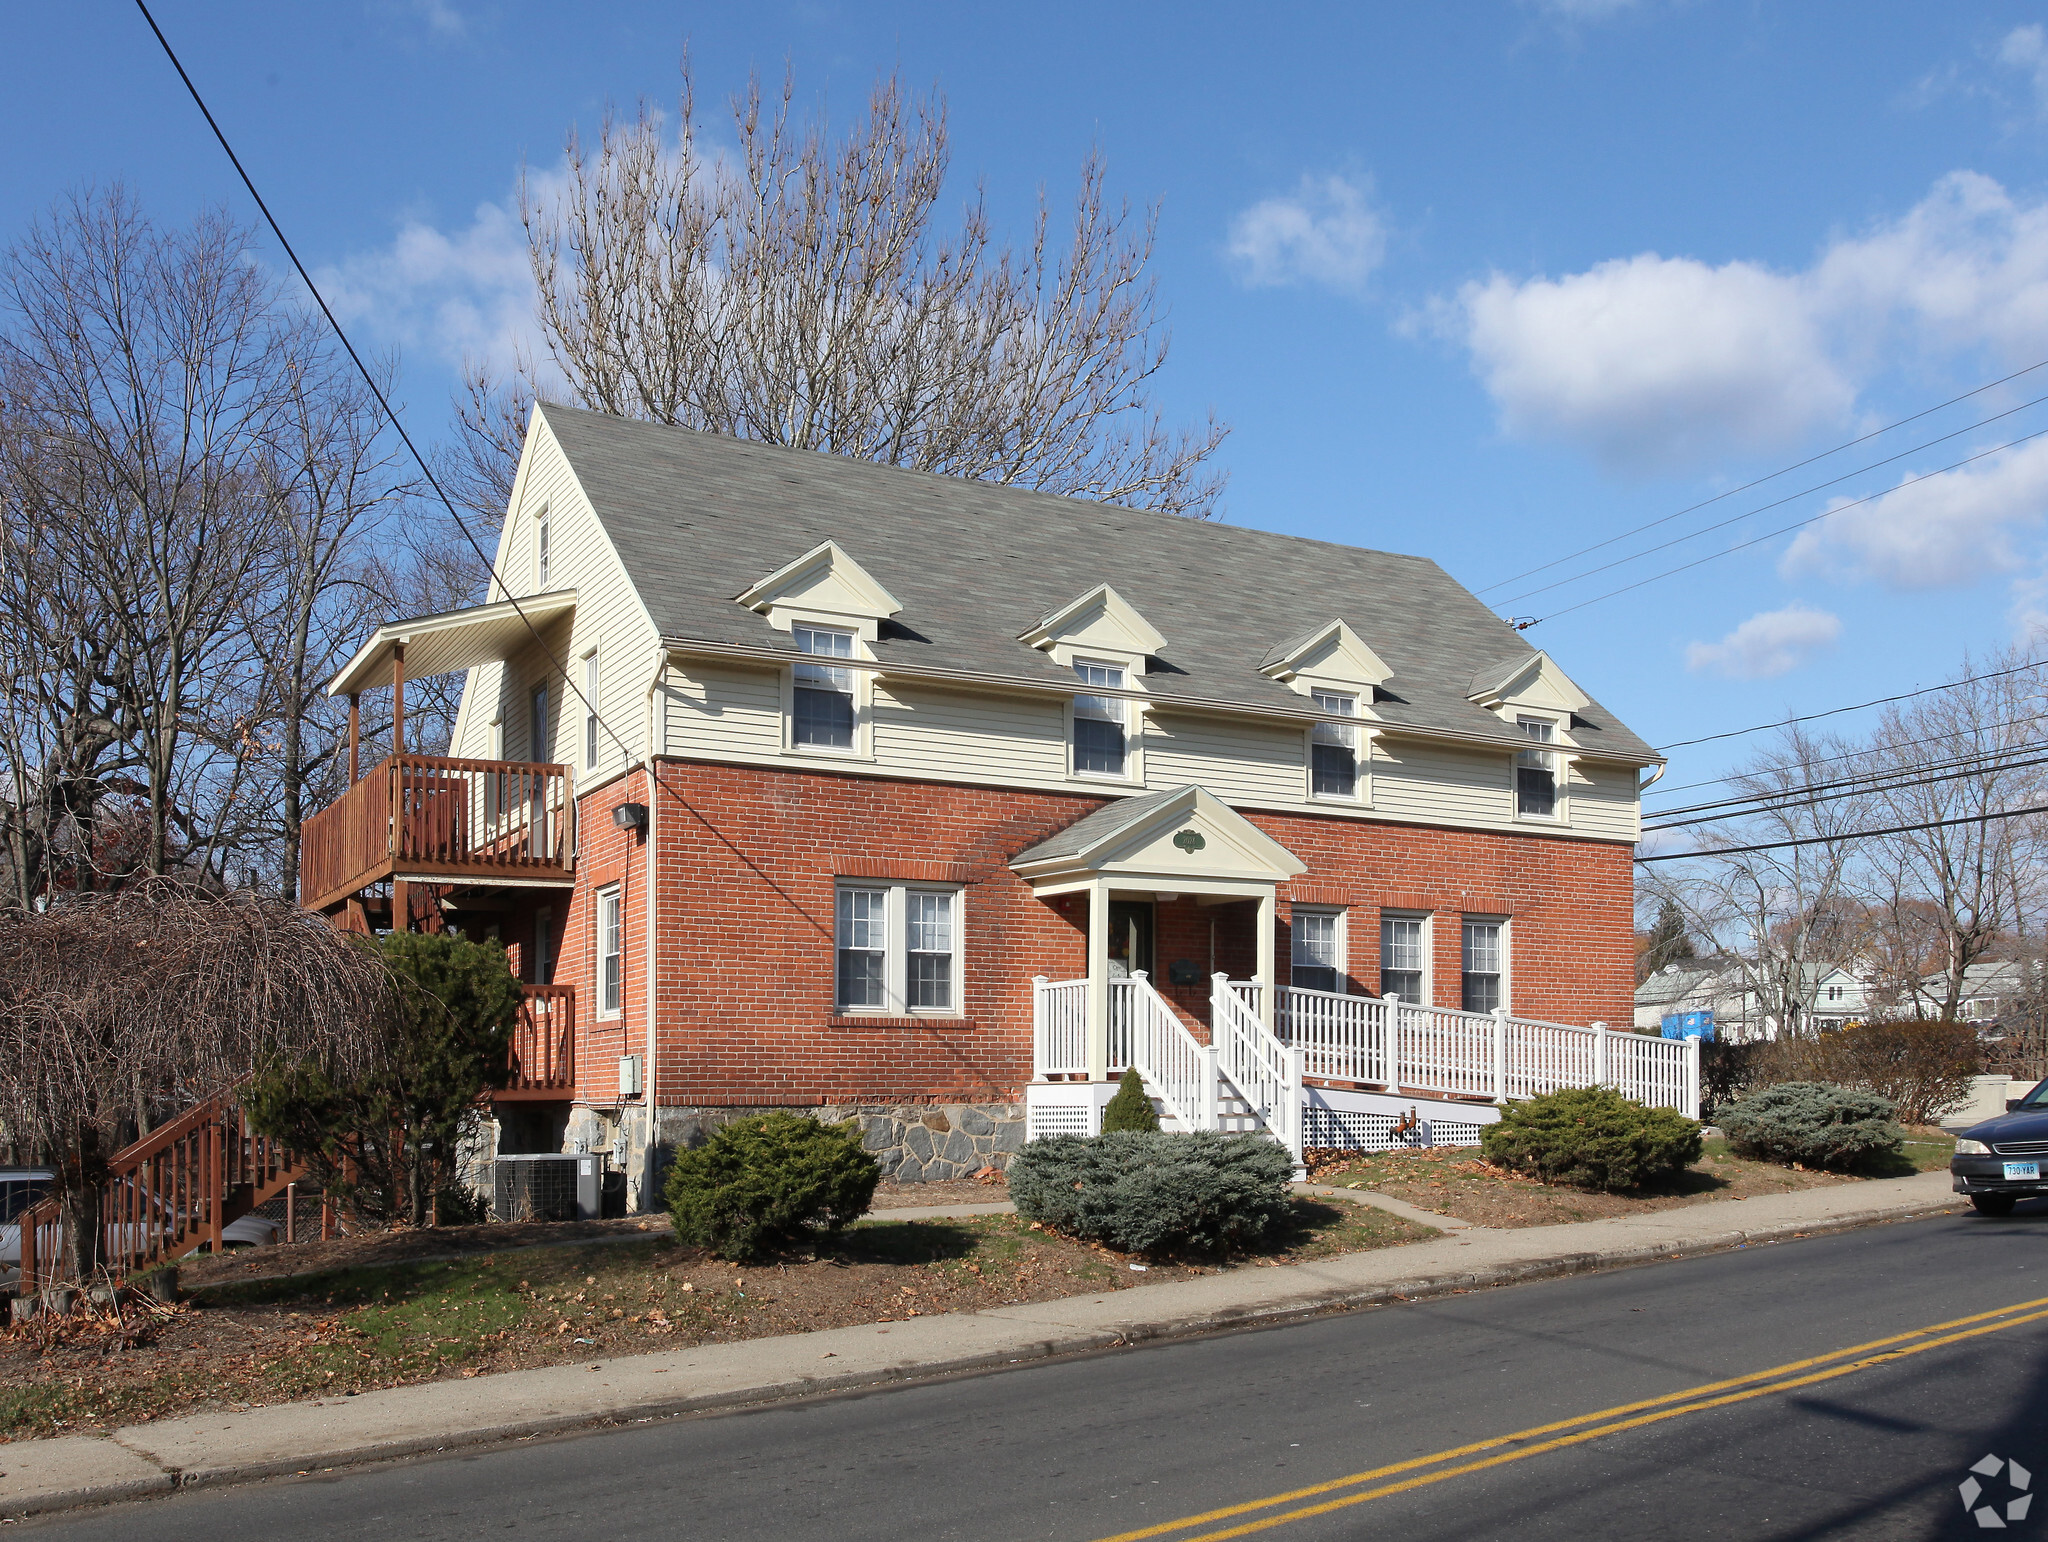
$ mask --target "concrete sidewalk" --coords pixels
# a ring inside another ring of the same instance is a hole
[[[201,1413],[123,1428],[105,1436],[77,1436],[0,1445],[0,1514],[18,1515],[208,1484],[293,1473],[611,1422],[639,1420],[944,1374],[998,1368],[1063,1355],[1249,1325],[1274,1324],[1326,1312],[1668,1258],[1947,1211],[1957,1205],[1946,1171],[1842,1185],[1741,1201],[1721,1201],[1624,1218],[1524,1229],[1461,1228],[1430,1241],[1289,1266],[1247,1267],[1193,1279],[1060,1300],[431,1383],[241,1412]],[[1436,1226],[1446,1219],[1398,1206]],[[1326,1190],[1335,1197],[1364,1199],[1357,1191]]]

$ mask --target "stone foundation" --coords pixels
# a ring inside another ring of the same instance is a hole
[[[829,1105],[805,1111],[827,1124],[858,1118],[864,1147],[881,1163],[884,1176],[900,1182],[934,1181],[969,1176],[985,1167],[1003,1168],[1025,1140],[1024,1105],[1020,1102],[934,1105],[894,1104]],[[657,1119],[662,1169],[672,1151],[701,1145],[716,1129],[732,1120],[771,1110],[739,1107],[683,1107],[659,1109]]]

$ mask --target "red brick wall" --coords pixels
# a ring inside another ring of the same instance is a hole
[[[677,762],[661,762],[656,798],[659,1047],[655,1089],[660,1106],[1015,1099],[1031,1073],[1031,977],[1074,978],[1085,972],[1086,898],[1041,902],[1007,867],[1009,857],[1101,805],[1076,796]],[[1379,906],[1432,912],[1437,1003],[1458,1005],[1460,917],[1480,913],[1511,917],[1513,1009],[1568,1022],[1630,1020],[1632,976],[1631,848],[1619,845],[1254,812],[1248,817],[1310,865],[1298,884],[1283,887],[1275,958],[1285,979],[1291,896],[1349,905],[1350,971],[1358,989],[1377,990]],[[604,1102],[618,1054],[643,1045],[645,853],[611,825],[612,804],[647,799],[637,774],[584,801],[579,886],[565,914],[555,981],[577,986],[585,1097]],[[965,1015],[961,1019],[834,1017],[833,892],[841,875],[964,883]],[[1216,967],[1242,979],[1254,969],[1253,905],[1203,906],[1186,897],[1156,907],[1155,964],[1162,987],[1192,1016],[1205,1018],[1212,921]],[[614,1023],[595,1020],[592,894],[621,874],[628,887],[626,1015]],[[1164,979],[1176,958],[1199,965],[1200,984],[1173,988]]]

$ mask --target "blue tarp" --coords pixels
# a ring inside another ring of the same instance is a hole
[[[1711,1041],[1715,1039],[1714,1014],[1710,1010],[1682,1013],[1665,1013],[1662,1018],[1662,1038],[1675,1040],[1696,1039]]]

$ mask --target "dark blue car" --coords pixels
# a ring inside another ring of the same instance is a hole
[[[1950,1165],[1955,1192],[1967,1195],[1978,1212],[1999,1217],[2010,1213],[2019,1199],[2048,1192],[2048,1096],[2048,1081],[2041,1082],[2022,1098],[2008,1101],[2006,1113],[1967,1129],[1957,1140]]]

